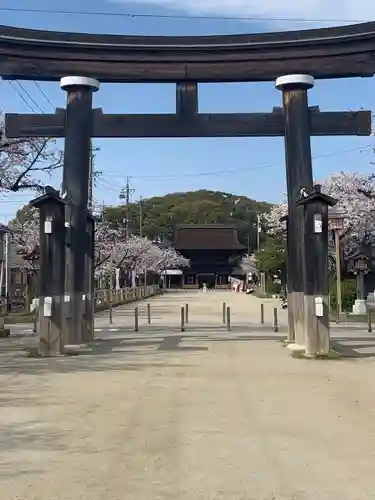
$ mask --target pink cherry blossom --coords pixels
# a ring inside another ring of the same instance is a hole
[[[0,112],[0,145],[0,191],[17,191],[21,189],[40,189],[43,184],[43,176],[48,175],[54,170],[61,167],[63,156],[61,151],[57,149],[54,141],[48,138],[30,138],[10,139],[4,138],[3,117]]]
[[[362,193],[365,192],[375,193],[375,179],[370,176],[354,172],[338,172],[331,175],[326,181],[322,182],[322,187],[323,191],[338,200],[337,207],[341,209],[345,212],[344,229],[340,237],[344,254],[348,255],[358,248],[358,245],[362,243],[375,243],[375,211],[374,200]],[[272,207],[271,211],[263,216],[264,223],[268,233],[274,235],[282,233],[285,229],[285,223],[281,223],[279,219],[288,214],[287,201],[283,202]],[[332,239],[329,240],[329,253],[332,261],[334,247]]]
[[[107,221],[97,220],[95,227],[95,260],[96,274],[104,276],[112,274],[117,267],[127,272],[134,271],[138,273],[150,272],[158,273],[167,268],[189,267],[189,261],[171,247],[163,248],[155,244],[146,238],[131,235],[127,238],[124,227],[120,224],[114,224]],[[18,251],[26,257],[38,252],[39,244],[39,212],[34,208],[30,208],[25,221],[15,220],[11,226],[13,233],[13,242],[18,246]]]

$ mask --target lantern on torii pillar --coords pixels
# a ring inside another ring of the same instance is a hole
[[[304,285],[305,319],[305,346],[295,346],[296,351],[303,347],[306,357],[324,356],[328,355],[330,348],[329,307],[328,303],[329,291],[328,268],[328,208],[336,205],[337,200],[323,193],[320,185],[314,185],[311,193],[305,193],[297,204],[304,208],[304,218],[305,224],[302,243],[304,254]]]

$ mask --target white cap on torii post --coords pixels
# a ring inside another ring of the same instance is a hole
[[[310,89],[314,87],[314,77],[310,75],[302,74],[295,74],[291,75],[287,75],[277,78],[275,83],[276,89],[283,90],[289,87],[299,88],[306,89],[304,90]]]
[[[60,85],[61,89],[66,90],[71,87],[77,86],[82,87],[88,87],[94,92],[98,91],[100,86],[100,82],[94,78],[77,76],[70,76],[66,77],[62,77],[60,81]]]

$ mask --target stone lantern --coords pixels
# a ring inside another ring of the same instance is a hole
[[[352,314],[359,315],[363,315],[367,313],[366,291],[365,290],[364,277],[368,272],[371,259],[367,254],[364,248],[360,248],[360,249],[348,257],[352,263],[352,269],[357,278],[357,297],[353,306]]]

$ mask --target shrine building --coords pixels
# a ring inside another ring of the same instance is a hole
[[[237,230],[234,225],[209,224],[201,225],[182,225],[177,227],[171,245],[181,254],[190,261],[190,267],[181,270],[166,270],[166,287],[171,288],[200,288],[205,282],[208,288],[227,288],[229,284],[229,277],[244,279],[245,273],[239,268],[239,260],[246,252],[246,247],[239,242]]]

